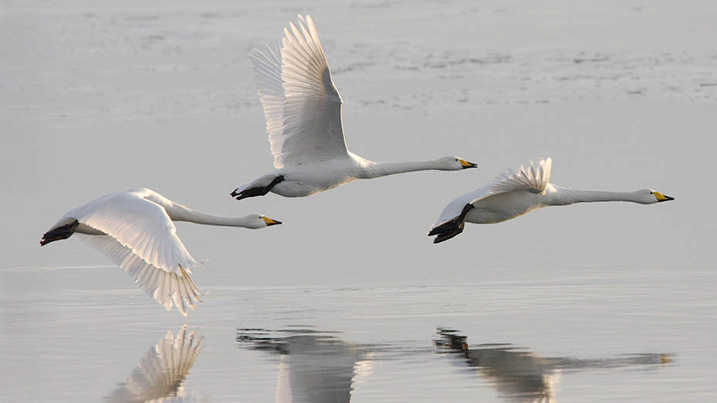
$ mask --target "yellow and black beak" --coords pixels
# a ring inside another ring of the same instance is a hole
[[[275,220],[265,216],[262,216],[262,218],[267,225],[267,226],[278,225],[283,223],[281,221]]]
[[[674,200],[674,198],[669,196],[667,196],[659,192],[655,191],[653,193],[659,203],[660,202],[669,201]]]
[[[476,168],[477,166],[477,164],[469,162],[465,160],[461,159],[459,159],[459,161],[463,169],[472,168]]]

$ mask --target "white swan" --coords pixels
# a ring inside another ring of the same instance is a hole
[[[239,218],[220,217],[194,211],[149,189],[137,189],[114,194],[110,194],[71,210],[44,234],[40,244],[45,245],[51,242],[68,238],[76,233],[90,245],[100,250],[134,278],[135,282],[169,311],[174,303],[183,315],[187,315],[186,308],[196,309],[195,302],[201,302],[201,293],[189,275],[191,269],[201,265],[190,254],[176,233],[176,228],[173,221],[186,221],[200,224],[258,229],[282,223],[261,215],[254,214]]]
[[[656,191],[647,189],[630,192],[589,191],[564,188],[549,183],[552,163],[551,158],[541,159],[537,165],[522,166],[517,170],[501,175],[488,185],[477,190],[458,197],[449,203],[442,212],[439,219],[430,231],[427,236],[437,235],[433,243],[443,242],[461,233],[466,222],[480,224],[496,223],[512,219],[542,207],[570,205],[576,203],[591,202],[623,201],[644,204],[651,204],[673,200],[673,198]]]
[[[333,188],[357,179],[366,179],[407,172],[427,170],[440,170],[449,171],[476,167],[476,165],[458,157],[446,157],[437,160],[395,163],[376,163],[352,153],[346,147],[342,126],[342,100],[332,80],[329,68],[315,27],[311,18],[299,16],[298,26],[292,22],[284,32],[281,48],[268,46],[264,51],[255,50],[252,55],[259,88],[258,92],[264,109],[266,125],[276,170],[234,190],[231,195],[238,200],[249,197],[265,195],[270,191],[286,197],[302,197]]]

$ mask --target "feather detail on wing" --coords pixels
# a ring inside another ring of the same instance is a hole
[[[491,194],[503,193],[518,190],[528,191],[532,193],[543,193],[549,182],[551,173],[552,161],[551,157],[544,159],[540,159],[536,165],[532,160],[528,166],[522,166],[516,170],[509,171],[501,175],[494,180],[491,190]]]
[[[106,402],[130,402],[163,401],[168,398],[174,402],[171,398],[184,396],[183,383],[201,352],[203,337],[198,337],[196,330],[188,331],[185,324],[175,338],[170,330],[166,335],[141,358],[131,376],[126,379],[121,386],[105,399]]]
[[[278,43],[273,45],[267,45],[264,50],[255,49],[251,54],[253,64],[256,75],[259,96],[263,107],[266,123],[266,128],[269,139],[272,154],[274,158],[274,168],[279,169],[283,168],[282,155],[282,151],[284,139],[283,135],[284,97],[284,91],[282,82],[281,57],[281,50]]]
[[[125,271],[129,273],[143,290],[151,295],[169,311],[174,303],[183,315],[187,314],[186,308],[196,309],[195,301],[200,301],[200,292],[189,276],[191,269],[201,266],[189,253],[176,233],[176,227],[163,207],[134,193],[119,193],[90,203],[74,213],[80,223],[107,235],[82,236],[86,241],[106,254]]]
[[[342,100],[332,80],[329,68],[315,27],[311,18],[299,16],[298,26],[292,22],[284,31],[281,50],[273,49],[269,46],[265,51],[256,50],[253,55],[254,67],[258,77],[259,93],[264,108],[275,167],[294,166],[306,163],[341,158],[348,158],[342,127],[341,115],[342,111]]]
[[[202,302],[200,295],[203,295],[189,275],[191,271],[190,267],[184,268],[181,264],[178,271],[166,271],[151,264],[138,257],[132,250],[122,245],[115,239],[107,235],[92,235],[76,234],[89,245],[101,251],[131,276],[140,288],[155,299],[169,311],[174,304],[182,315],[187,316],[187,308],[196,310],[196,302]]]
[[[176,228],[173,222],[163,207],[134,193],[118,193],[107,198],[103,198],[85,206],[75,217],[81,224],[94,228],[112,237],[147,263],[168,272],[175,271],[179,273],[179,266],[190,268],[197,266],[198,262],[192,257],[176,233]]]

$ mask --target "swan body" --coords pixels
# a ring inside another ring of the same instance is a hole
[[[239,218],[221,217],[195,211],[171,200],[150,189],[137,189],[108,195],[71,210],[44,234],[40,244],[44,245],[77,234],[91,246],[100,250],[134,278],[135,282],[169,311],[174,304],[183,315],[187,315],[187,308],[196,309],[195,302],[201,302],[201,293],[189,275],[192,269],[201,266],[190,254],[176,233],[175,221],[185,221],[208,225],[240,227],[258,229],[282,223],[261,215],[254,214]]]
[[[428,235],[435,236],[434,243],[443,242],[463,232],[465,223],[488,224],[498,223],[521,216],[539,208],[550,206],[563,206],[577,203],[618,201],[631,202],[641,204],[653,204],[675,199],[653,190],[647,189],[630,192],[592,191],[565,188],[549,183],[552,167],[552,158],[547,158],[501,175],[488,185],[458,197],[452,201],[445,207],[436,223],[432,228]]]
[[[458,157],[446,157],[430,161],[394,163],[378,163],[363,158],[349,151],[345,142],[342,124],[342,100],[332,80],[330,70],[315,27],[311,17],[299,16],[298,26],[292,22],[285,30],[281,46],[268,46],[263,50],[254,50],[252,58],[259,88],[258,92],[261,100],[266,120],[266,127],[276,170],[234,190],[231,195],[239,200],[249,197],[261,196],[271,192],[287,197],[304,197],[348,183],[356,179],[366,179],[401,173],[426,170],[439,170],[450,171],[476,167],[476,165]]]

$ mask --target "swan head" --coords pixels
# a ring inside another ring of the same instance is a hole
[[[642,204],[653,204],[661,202],[671,201],[675,198],[665,195],[658,191],[651,189],[644,189],[636,192],[636,202]]]
[[[244,227],[252,229],[258,229],[265,228],[270,226],[282,224],[282,222],[268,217],[263,215],[257,214],[252,214],[244,217]]]
[[[459,157],[453,156],[441,158],[437,160],[438,164],[438,169],[447,171],[460,170],[470,168],[476,168],[477,164],[469,162],[466,160]]]

